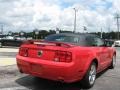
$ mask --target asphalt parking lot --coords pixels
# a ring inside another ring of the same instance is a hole
[[[48,80],[32,77],[32,76],[19,73],[17,68],[16,66],[15,55],[17,54],[18,50],[18,48],[4,48],[0,49],[0,90],[85,90],[83,89],[79,82],[71,84],[66,84],[58,82],[56,82]],[[108,69],[98,75],[94,86],[90,89],[88,90],[120,90],[120,48],[117,48],[117,64],[115,68],[116,69]],[[9,63],[4,63],[4,62],[8,62]],[[5,65],[2,65],[3,64]]]

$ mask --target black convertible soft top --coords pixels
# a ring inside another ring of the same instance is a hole
[[[50,35],[44,39],[46,40],[44,41],[50,41],[63,42],[69,43],[82,46],[90,46],[91,42],[89,38],[94,37],[94,38],[99,36],[97,36],[97,35],[85,33],[60,33],[58,34],[54,34]]]

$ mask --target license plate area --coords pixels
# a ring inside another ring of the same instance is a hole
[[[42,66],[40,65],[35,64],[31,64],[31,68],[32,72],[37,73],[42,73]]]

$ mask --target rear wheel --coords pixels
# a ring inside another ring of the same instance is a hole
[[[83,80],[82,79],[82,84],[85,88],[89,88],[93,86],[95,82],[96,76],[96,64],[93,62],[90,66]]]
[[[112,69],[114,69],[116,64],[116,56],[114,55],[112,59],[112,61],[110,67]]]

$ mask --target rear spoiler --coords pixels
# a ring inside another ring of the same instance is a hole
[[[75,46],[72,44],[61,42],[47,41],[33,40],[29,40],[22,43],[25,44],[34,44],[40,46],[57,46],[69,48]]]

